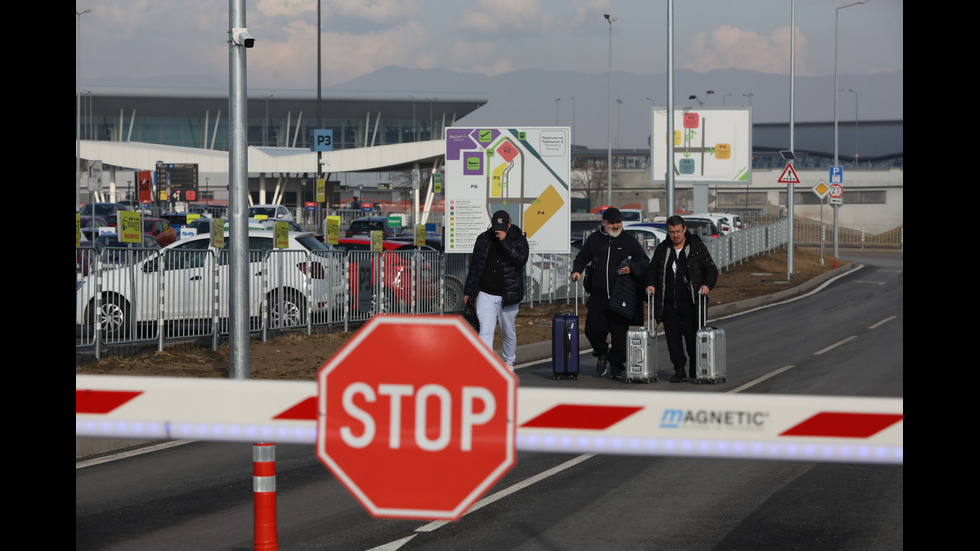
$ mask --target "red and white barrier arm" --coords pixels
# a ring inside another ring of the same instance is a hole
[[[692,392],[662,392],[651,390],[590,390],[519,388],[517,403],[517,447],[522,451],[689,456],[903,464],[903,399]],[[317,423],[317,384],[313,382],[101,376],[76,375],[76,436],[290,443],[315,444]]]

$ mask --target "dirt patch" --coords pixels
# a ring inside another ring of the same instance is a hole
[[[262,342],[257,338],[252,338],[250,352],[250,378],[258,379],[314,380],[317,370],[354,334],[337,329],[324,329],[312,335],[301,332],[290,333]],[[718,284],[711,294],[711,304],[718,305],[770,294],[795,286],[834,268],[835,260],[825,256],[825,263],[821,267],[819,254],[796,249],[794,256],[794,275],[787,277],[787,251],[757,257],[724,271],[719,277]],[[189,344],[174,345],[161,352],[103,356],[102,361],[76,366],[76,374],[99,374],[227,378],[229,370],[229,349],[226,342],[216,350]],[[556,313],[575,311],[574,303],[558,302],[554,303],[535,303],[534,307],[522,306],[517,319],[519,345],[551,340],[551,320]],[[584,319],[588,310],[580,303],[577,314]],[[495,346],[500,347],[499,330]]]

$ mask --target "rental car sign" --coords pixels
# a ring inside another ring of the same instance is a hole
[[[317,456],[374,517],[456,520],[515,464],[516,376],[504,367],[460,316],[414,316],[382,315],[373,318],[335,355],[318,372]]]

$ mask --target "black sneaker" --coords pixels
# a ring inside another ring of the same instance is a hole
[[[596,374],[597,377],[603,377],[607,374],[608,370],[608,364],[607,359],[605,355],[597,355]]]
[[[669,383],[681,383],[685,382],[685,373],[683,369],[675,370],[674,375],[670,378]]]
[[[612,364],[611,368],[611,372],[610,379],[622,379],[624,375],[625,371],[625,365],[619,364]]]

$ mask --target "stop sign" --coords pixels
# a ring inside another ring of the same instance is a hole
[[[515,464],[516,379],[460,316],[379,316],[372,318],[318,371],[317,456],[374,517],[456,520]]]

